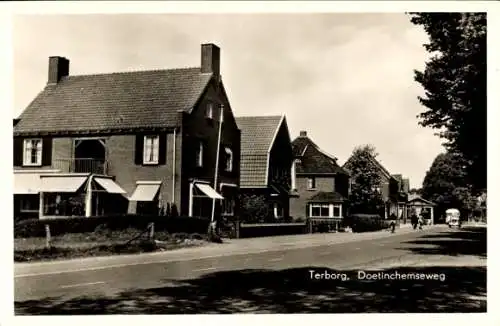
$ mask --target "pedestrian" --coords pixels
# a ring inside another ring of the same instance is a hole
[[[418,218],[416,214],[414,212],[411,217],[411,222],[413,229],[416,229],[417,227],[418,222]]]
[[[422,215],[420,215],[418,221],[420,231],[421,230],[423,229],[423,225],[424,221]]]

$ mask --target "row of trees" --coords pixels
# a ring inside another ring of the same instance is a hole
[[[429,37],[429,42],[423,46],[431,55],[423,71],[415,71],[414,79],[425,89],[425,96],[417,98],[426,110],[418,115],[419,124],[436,130],[438,136],[442,138],[447,152],[436,157],[425,177],[421,191],[422,196],[436,203],[438,214],[441,215],[443,210],[450,207],[455,207],[467,212],[484,207],[487,203],[477,201],[478,196],[486,191],[487,151],[487,141],[486,122],[487,116],[486,93],[486,13],[412,13],[409,18],[412,23],[423,28]]]

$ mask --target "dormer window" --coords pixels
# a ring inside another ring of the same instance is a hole
[[[42,166],[42,139],[24,139],[23,161],[23,165],[28,166]]]
[[[213,103],[207,103],[205,110],[205,117],[209,119],[213,119],[214,115],[214,107]]]
[[[144,137],[143,164],[158,164],[159,162],[159,135],[146,135]]]
[[[233,170],[233,155],[232,150],[228,147],[225,148],[226,159],[225,163],[226,163],[225,167],[225,171],[230,172]]]

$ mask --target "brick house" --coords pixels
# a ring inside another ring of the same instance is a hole
[[[287,218],[289,214],[289,193],[291,177],[292,149],[288,126],[284,115],[282,116],[258,116],[236,117],[237,124],[241,131],[241,179],[240,190],[243,197],[254,195],[261,196],[268,205],[269,220]]]
[[[378,169],[380,177],[380,184],[377,190],[381,193],[384,204],[384,218],[388,218],[390,215],[394,214],[400,218],[404,219],[406,222],[406,204],[408,196],[409,180],[402,178],[402,175],[391,175],[389,171],[375,158],[371,157],[373,163]],[[344,163],[343,168],[348,171],[351,163],[352,156]]]
[[[335,218],[340,219],[346,215],[346,202],[348,197],[349,185],[349,174],[337,164],[337,159],[324,151],[309,138],[306,131],[301,131],[299,136],[292,143],[294,156],[294,160],[292,166],[292,180],[291,185],[292,193],[290,201],[290,213],[294,219],[307,217],[322,218]]]
[[[217,213],[232,215],[239,186],[240,134],[220,74],[220,49],[214,44],[201,44],[201,66],[193,68],[124,72],[87,75],[69,75],[69,59],[61,57],[49,57],[48,83],[14,122],[14,174],[15,180],[14,199],[16,215],[31,214],[40,217],[78,215],[90,216],[115,213],[155,214],[175,205],[179,214],[186,216],[211,216],[212,202],[216,199]],[[214,186],[216,158],[218,150],[220,154],[218,181]],[[220,123],[222,123],[219,151],[218,135]]]

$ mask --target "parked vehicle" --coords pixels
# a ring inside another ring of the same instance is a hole
[[[460,215],[460,211],[457,209],[451,208],[453,209],[450,209],[446,210],[446,222],[450,228],[452,227],[456,227],[460,228],[461,226]]]

